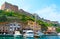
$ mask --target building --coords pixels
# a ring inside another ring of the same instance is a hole
[[[1,7],[1,10],[8,10],[6,11],[10,10],[13,11],[18,11],[18,6],[10,4],[10,3],[5,2]]]
[[[54,27],[48,27],[48,30],[46,31],[51,32],[55,32],[56,30],[56,28]]]
[[[59,24],[59,22],[57,21],[51,21],[51,23],[55,24]]]
[[[28,21],[28,26],[30,26],[30,28],[37,32],[37,31],[41,31],[41,25],[37,24],[37,23],[32,21]]]
[[[5,34],[9,33],[9,28],[10,28],[8,24],[8,22],[0,22],[0,34],[7,33]]]
[[[42,18],[38,16],[38,15],[34,13],[33,16],[36,17],[37,20],[41,20]]]
[[[13,22],[15,23],[11,23],[9,24],[10,28],[10,31],[20,30],[20,26],[19,23]]]
[[[15,30],[21,30],[21,26],[20,23],[14,22],[13,23],[9,23],[10,29],[9,30],[11,33],[10,34],[14,33]]]
[[[21,26],[20,23],[14,22],[13,23],[9,22],[1,22],[0,25],[0,34],[6,33],[7,34],[13,34],[15,30],[21,30]]]
[[[46,30],[45,34],[49,34],[56,33],[56,28],[54,27],[48,27],[47,32]]]

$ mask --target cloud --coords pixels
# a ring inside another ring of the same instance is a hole
[[[47,6],[45,7],[36,11],[36,12],[40,17],[44,17],[42,18],[48,19],[52,21],[59,21],[60,23],[60,11],[58,11],[58,9],[56,5],[55,4],[51,4],[53,5]]]

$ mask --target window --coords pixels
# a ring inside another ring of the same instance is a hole
[[[18,26],[20,26],[19,24]]]
[[[15,29],[16,31],[16,26]]]
[[[3,31],[4,31],[4,30],[3,29]]]
[[[7,33],[7,30],[6,31]]]
[[[16,26],[16,24],[13,25]]]
[[[33,32],[29,32],[26,34],[33,34]]]
[[[9,25],[12,26],[12,24]]]
[[[29,23],[32,24],[34,23]]]
[[[9,28],[12,29],[12,27]]]
[[[0,29],[0,31],[1,31],[1,30]]]

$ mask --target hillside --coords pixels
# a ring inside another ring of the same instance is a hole
[[[29,20],[31,21],[35,21],[35,16],[34,15],[30,16],[25,14],[22,13],[24,12],[16,12],[12,11],[0,10],[0,22],[13,22],[13,21],[25,23]],[[42,31],[47,30],[47,27],[51,26],[55,26],[53,25],[55,24],[45,22],[40,19],[41,20],[36,20],[36,21],[40,26],[41,24],[41,27]],[[58,26],[58,25],[54,25],[56,26]]]

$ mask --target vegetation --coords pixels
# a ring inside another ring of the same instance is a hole
[[[57,30],[56,31],[59,33],[60,31],[60,27],[55,29]]]
[[[18,22],[18,20],[24,22],[22,23],[26,23],[28,20],[35,21],[35,17],[33,15],[32,17],[24,14],[21,14],[21,12],[7,11],[5,10],[0,10],[0,22],[4,22],[13,20],[17,20]],[[54,26],[54,24],[48,23],[41,20],[37,20],[37,22],[40,26],[41,24],[42,29],[41,27],[42,31],[46,31],[48,26]],[[59,32],[59,29],[56,30]],[[55,26],[57,26],[56,24]]]
[[[0,22],[5,22],[7,19],[8,18],[4,15],[1,15],[0,18]]]

